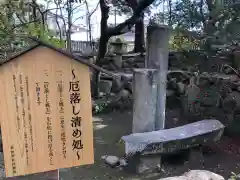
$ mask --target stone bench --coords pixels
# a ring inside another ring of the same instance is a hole
[[[139,151],[142,155],[159,154],[167,154],[176,152],[180,150],[187,149],[200,145],[204,145],[205,143],[218,141],[222,135],[224,130],[224,126],[221,122],[217,120],[213,120],[209,119],[210,120],[204,120],[182,126],[174,128],[161,130],[157,131],[142,133],[137,133],[122,137],[122,139],[125,143],[125,149],[126,155],[133,155]]]

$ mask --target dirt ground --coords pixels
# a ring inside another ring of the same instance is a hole
[[[231,172],[240,173],[240,143],[233,139],[224,136],[220,142],[214,146],[202,148],[203,155],[197,151],[191,154],[190,159],[186,159],[176,160],[177,156],[171,158],[171,161],[166,161],[163,166],[164,172],[157,174],[153,174],[145,176],[138,176],[127,173],[120,169],[106,166],[101,158],[104,155],[115,155],[119,157],[123,155],[124,151],[123,147],[118,144],[119,139],[124,135],[131,133],[132,114],[129,112],[113,112],[111,113],[94,117],[94,123],[95,159],[95,163],[94,165],[76,168],[72,168],[71,170],[62,170],[60,175],[63,180],[94,180],[92,179],[103,180],[109,179],[116,180],[122,179],[131,180],[151,179],[153,180],[168,176],[179,175],[191,169],[203,169],[218,173],[227,179],[231,174]],[[179,115],[179,112],[172,110],[168,110],[166,116],[169,123]]]
[[[60,179],[63,180],[118,180],[122,179],[129,180],[139,180],[143,179],[156,180],[163,177],[170,176],[180,175],[190,169],[203,169],[212,171],[221,175],[227,179],[231,174],[231,172],[240,173],[240,140],[237,141],[224,136],[219,143],[211,147],[207,147],[203,148],[203,155],[197,151],[191,154],[191,159],[177,160],[177,156],[169,158],[168,161],[164,162],[162,173],[154,173],[150,175],[145,175],[139,176],[128,173],[118,168],[113,168],[106,166],[101,158],[104,155],[114,155],[120,157],[124,154],[124,147],[118,143],[122,135],[126,135],[131,133],[132,120],[132,116],[131,112],[112,112],[112,113],[101,115],[94,117],[94,132],[95,164],[91,165],[68,169],[64,169],[60,170]],[[167,122],[174,122],[179,113],[173,110],[168,110],[166,115],[167,119]],[[38,179],[35,175],[34,178],[21,178],[22,180],[29,179]]]

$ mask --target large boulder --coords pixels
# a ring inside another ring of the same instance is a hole
[[[187,176],[174,176],[176,177],[171,177],[159,179],[160,180],[187,180],[186,177]]]
[[[161,180],[223,180],[225,179],[221,176],[212,172],[204,170],[190,170],[190,171],[185,173],[181,176],[170,177],[166,178],[158,179]]]
[[[223,180],[225,179],[221,176],[215,173],[205,170],[192,170],[188,172],[183,175],[185,176],[190,180]]]

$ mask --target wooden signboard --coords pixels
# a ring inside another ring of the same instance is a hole
[[[60,180],[59,171],[60,170],[52,170],[54,171],[43,172],[30,175],[24,176],[22,176],[18,177],[20,176],[10,177],[6,178],[6,180],[30,180],[28,179],[37,180]]]
[[[87,164],[92,164],[94,161],[92,120],[91,107],[90,80],[89,66],[80,63],[65,55],[53,49],[43,46],[38,46],[0,66],[0,92],[1,96],[0,101],[0,115],[5,165],[6,177],[18,176],[48,171]]]

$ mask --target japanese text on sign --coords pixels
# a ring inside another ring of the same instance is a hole
[[[22,108],[22,117],[23,121],[24,133],[24,143],[26,158],[26,162],[28,166],[29,164],[29,147],[28,142],[27,127],[26,116],[26,112],[24,107],[26,102],[25,103],[24,96],[24,89],[23,78],[21,74],[19,75],[20,87],[21,102]]]
[[[72,71],[73,79],[69,84],[70,100],[71,105],[72,103],[72,117],[71,122],[72,130],[72,135],[74,139],[73,138],[72,147],[73,151],[76,151],[76,154],[79,161],[80,158],[79,151],[84,148],[83,147],[83,146],[81,138],[82,134],[81,127],[81,121],[82,119],[80,115],[79,116],[80,110],[80,100],[81,102],[80,93],[80,87],[79,82],[80,81],[76,80],[76,76],[73,69]]]
[[[17,124],[16,122],[17,126],[17,130],[19,133],[20,127],[20,120],[19,111],[18,96],[16,84],[16,77],[17,76],[13,75],[14,90],[15,94],[14,97],[15,95],[15,102],[16,110],[17,118],[16,116]]]
[[[50,92],[49,86],[49,82],[44,82],[44,86],[45,102],[45,113],[47,117],[46,118],[47,131],[48,147],[48,153],[50,165],[53,165],[53,155],[54,157],[53,150],[53,144],[52,121],[50,116],[51,112],[51,107],[49,98]],[[48,76],[48,72],[46,70],[45,72],[45,76]]]
[[[12,170],[13,172],[11,173],[16,174],[17,170],[16,172],[16,166],[15,153],[14,147],[13,144],[10,148],[11,157],[12,165]]]
[[[61,81],[62,77],[62,71],[56,71],[59,73],[60,77],[57,81],[57,88],[59,95],[58,105],[60,117],[60,125],[61,135],[60,133],[61,137],[61,149],[64,160],[65,159],[67,158],[66,143],[66,131],[65,126],[64,109],[64,97],[63,99],[64,84],[62,80]]]

